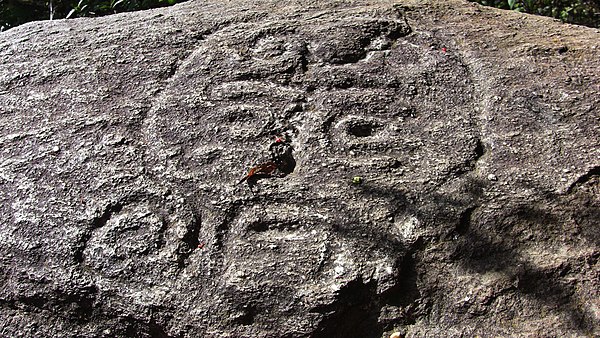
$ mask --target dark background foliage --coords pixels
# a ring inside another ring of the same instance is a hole
[[[492,6],[497,8],[514,10],[527,13],[553,17],[569,23],[584,25],[592,27],[600,27],[600,0],[469,0],[485,5]]]
[[[181,2],[183,0],[0,0],[0,30],[4,30],[30,21],[79,17],[92,16],[100,16],[122,12],[133,11],[166,6]]]

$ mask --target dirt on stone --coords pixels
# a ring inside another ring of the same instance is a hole
[[[14,337],[389,337],[393,332],[405,337],[444,336],[600,336],[600,231],[600,127],[599,30],[569,25],[550,19],[488,8],[465,1],[190,1],[168,8],[96,18],[31,23],[0,33],[0,315],[0,335]],[[253,181],[252,191],[238,181],[254,166],[271,161],[279,170]],[[283,135],[289,148],[273,151],[274,137]]]

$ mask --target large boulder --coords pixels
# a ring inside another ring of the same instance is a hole
[[[168,8],[96,18],[31,23],[0,33],[0,335],[10,337],[383,337],[395,332],[408,336],[600,336],[600,176],[600,31],[568,25],[550,19],[486,8],[464,1],[210,1],[191,1]],[[293,148],[294,172],[264,177],[251,186],[236,183],[267,156],[275,135],[283,136]]]

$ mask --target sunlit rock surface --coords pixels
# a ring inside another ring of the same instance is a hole
[[[566,25],[550,19],[485,8],[465,1],[409,1],[193,1],[173,7],[100,18],[31,23],[0,33],[0,335],[10,337],[388,337],[393,331],[408,336],[600,336],[599,253],[600,181],[600,33],[595,29]],[[258,180],[252,191],[240,179],[267,157],[275,135],[284,135],[292,147],[296,166],[291,174]]]

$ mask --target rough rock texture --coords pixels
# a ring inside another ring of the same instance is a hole
[[[91,19],[30,23],[0,34],[0,335],[10,337],[381,337],[397,331],[407,336],[600,336],[600,146],[600,31],[567,25],[548,19],[486,8],[463,1],[194,1],[169,8]],[[238,181],[263,157],[277,132],[290,137],[296,166],[290,176],[258,180],[254,193]]]

